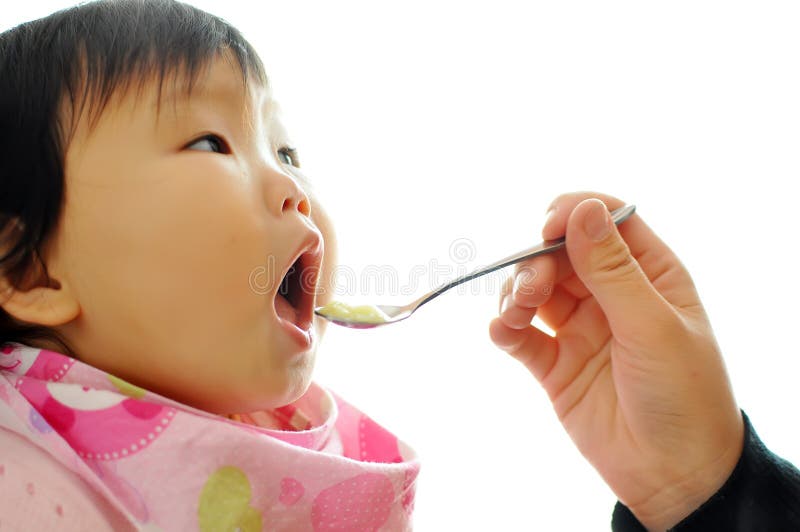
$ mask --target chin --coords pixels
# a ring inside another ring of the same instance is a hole
[[[291,369],[289,379],[285,388],[285,392],[280,402],[276,407],[284,406],[295,401],[304,395],[312,383],[315,357],[315,349],[306,354],[305,363],[298,367]]]
[[[192,401],[181,401],[186,404],[219,415],[240,414],[272,409],[288,405],[303,396],[308,389],[312,381],[313,362],[297,367],[283,370],[284,374],[280,376],[274,375],[259,382],[253,381],[236,386],[232,389],[228,386],[226,394],[223,388],[218,388],[221,393],[214,396],[194,397]]]
[[[282,374],[268,378],[266,382],[254,383],[254,394],[249,396],[253,399],[240,404],[240,408],[246,404],[246,410],[241,410],[237,413],[258,411],[285,406],[297,400],[305,394],[313,380],[315,353],[313,349],[304,355],[302,363],[297,365],[279,370]]]

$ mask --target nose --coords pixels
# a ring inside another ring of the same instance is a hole
[[[275,172],[269,182],[264,185],[267,187],[267,195],[270,211],[279,216],[288,214],[295,210],[305,216],[310,216],[310,201],[306,193],[297,181],[290,176],[283,173]]]

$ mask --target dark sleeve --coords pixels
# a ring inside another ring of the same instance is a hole
[[[800,530],[800,473],[793,465],[770,452],[760,440],[746,415],[742,412],[745,431],[743,453],[730,477],[718,492],[691,514],[670,530],[677,532],[687,532],[717,530],[734,531],[777,531]],[[613,514],[611,527],[613,532],[646,531],[644,527],[623,503],[617,502]]]

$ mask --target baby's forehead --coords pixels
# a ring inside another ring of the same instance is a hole
[[[141,85],[138,90],[129,90],[106,109],[113,123],[124,123],[138,115],[151,124],[152,132],[201,127],[213,128],[222,119],[228,124],[237,124],[250,134],[260,136],[288,137],[281,115],[280,105],[274,97],[269,84],[241,75],[238,69],[232,71],[212,67],[207,74],[201,74],[193,80],[187,80],[179,75],[169,74],[160,79],[152,78]],[[91,135],[93,130],[91,126],[86,132]]]
[[[66,97],[66,104],[62,109],[62,117],[68,125],[71,121],[73,134],[80,130],[90,135],[96,124],[106,116],[130,113],[154,114],[156,125],[166,120],[178,120],[188,112],[205,109],[229,113],[237,112],[245,121],[260,120],[273,122],[280,113],[278,104],[273,97],[269,82],[252,76],[231,61],[219,56],[189,75],[180,67],[160,72],[149,72],[122,80],[110,91],[103,90],[102,84],[90,84],[79,91],[71,91]],[[84,92],[83,99],[74,97],[76,92]]]
[[[145,99],[149,105],[159,109],[165,106],[174,108],[187,107],[241,107],[247,110],[250,115],[260,115],[266,119],[268,115],[279,114],[279,106],[273,97],[271,87],[254,78],[248,78],[239,70],[224,62],[216,61],[210,65],[206,73],[190,80],[180,75],[169,76],[167,82],[163,79],[156,83],[150,83]]]

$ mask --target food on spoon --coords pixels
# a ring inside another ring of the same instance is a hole
[[[354,322],[376,324],[384,323],[388,321],[388,317],[379,309],[373,305],[364,305],[354,306],[338,301],[332,301],[317,311],[328,317],[337,320],[349,322]]]

